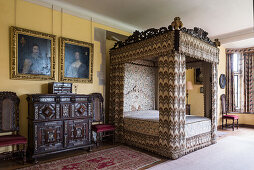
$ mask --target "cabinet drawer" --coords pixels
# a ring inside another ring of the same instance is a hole
[[[61,121],[51,121],[53,122],[48,122],[34,123],[34,135],[35,133],[34,145],[35,153],[50,152],[50,151],[59,150],[63,148],[63,122]]]

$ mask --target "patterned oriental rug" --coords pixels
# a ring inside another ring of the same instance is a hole
[[[152,164],[161,160],[141,152],[137,151],[125,146],[118,146],[113,148],[103,150],[92,153],[85,154],[68,158],[47,163],[40,164],[21,169],[24,170],[78,170],[94,170],[98,169],[103,170],[120,170],[118,169],[131,170],[138,169]]]

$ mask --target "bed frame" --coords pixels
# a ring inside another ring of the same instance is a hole
[[[199,28],[190,29],[182,28],[182,23],[177,16],[168,28],[164,27],[157,29],[152,28],[142,32],[136,31],[124,42],[118,41],[110,51],[111,60],[110,87],[110,108],[109,121],[116,126],[116,139],[117,141],[133,145],[152,151],[172,159],[176,159],[188,153],[212,144],[216,142],[217,112],[217,68],[219,61],[219,56],[218,41],[213,42],[207,37],[208,33]],[[159,136],[151,136],[124,130],[123,113],[125,64],[134,61],[144,59],[155,60],[158,64],[158,96],[159,102],[158,106],[159,114]],[[186,105],[185,101],[186,93],[186,67],[195,67],[193,60],[202,62],[203,70],[206,76],[204,79],[204,89],[205,115],[211,119],[211,132],[201,134],[188,138],[185,135],[185,125]]]

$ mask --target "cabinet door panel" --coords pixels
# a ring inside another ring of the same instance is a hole
[[[91,121],[87,119],[80,119],[78,120],[66,120],[64,124],[65,128],[64,134],[65,142],[64,140],[65,147],[73,147],[75,146],[89,144],[91,140],[90,131]]]
[[[62,121],[55,121],[51,122],[46,122],[36,123],[34,124],[35,134],[34,147],[35,145],[35,152],[39,153],[52,151],[62,149],[63,147],[63,125]]]

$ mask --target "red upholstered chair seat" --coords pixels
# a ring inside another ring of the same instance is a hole
[[[223,115],[223,118],[234,119],[236,120],[240,118],[236,115]]]
[[[92,130],[96,132],[96,133],[110,131],[114,131],[115,129],[116,128],[112,125],[104,124],[97,124],[99,125],[94,125],[92,126]]]
[[[0,144],[1,148],[3,146],[13,145],[20,144],[25,144],[27,143],[27,139],[25,137],[18,135],[7,135],[3,136],[0,136]]]

